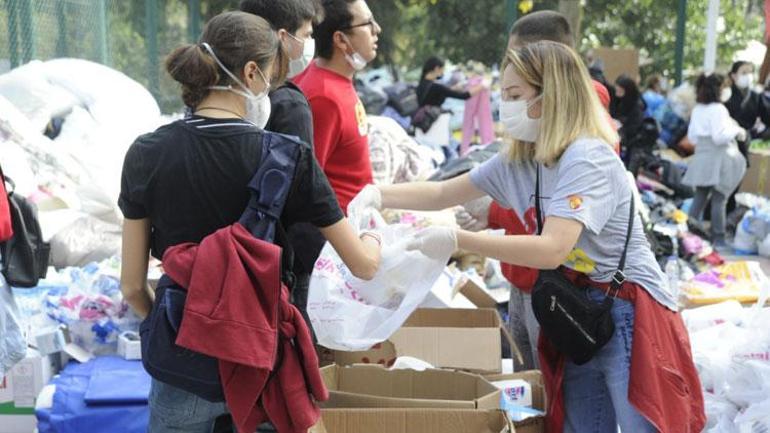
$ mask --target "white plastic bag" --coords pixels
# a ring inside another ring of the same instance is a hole
[[[330,349],[351,351],[364,350],[389,338],[404,322],[421,303],[443,271],[453,251],[446,251],[444,256],[439,259],[431,259],[417,251],[406,251],[406,245],[418,230],[408,225],[387,225],[377,211],[349,208],[349,215],[354,227],[369,227],[381,234],[383,243],[380,268],[372,281],[363,281],[353,276],[329,242],[324,246],[311,277],[307,310],[319,344]]]
[[[17,363],[25,358],[27,345],[17,320],[18,314],[17,308],[10,288],[6,283],[2,275],[0,275],[0,379]]]

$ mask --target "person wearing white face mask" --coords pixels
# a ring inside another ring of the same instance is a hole
[[[737,61],[732,65],[729,77],[732,82],[731,86],[726,88],[726,94],[722,95],[722,101],[727,108],[730,115],[740,126],[748,131],[754,131],[759,115],[759,94],[754,89],[754,64],[744,61]]]
[[[375,233],[365,232],[359,237],[346,219],[325,176],[318,165],[308,144],[295,139],[265,131],[260,127],[268,120],[270,104],[264,105],[271,82],[281,82],[288,62],[283,56],[278,35],[263,18],[243,12],[225,12],[214,17],[206,24],[199,43],[180,46],[166,59],[166,68],[172,78],[181,84],[183,102],[193,109],[193,115],[161,127],[136,139],[126,153],[122,173],[119,206],[124,216],[121,279],[121,291],[129,306],[141,317],[147,316],[152,307],[152,292],[146,281],[149,255],[161,260],[170,247],[191,243],[197,244],[239,221],[250,200],[249,182],[260,167],[265,140],[287,146],[294,150],[296,168],[280,219],[280,226],[287,230],[300,223],[312,223],[338,252],[353,274],[364,279],[372,279],[379,266],[380,239]],[[190,433],[209,433],[218,417],[229,412],[225,402],[213,402],[175,386],[153,379],[149,399],[149,433],[183,432]],[[291,276],[276,272],[287,286],[291,285]],[[286,247],[279,235],[275,244]]]
[[[316,157],[335,191],[342,208],[346,210],[353,197],[373,179],[368,140],[368,125],[365,109],[355,90],[353,79],[356,72],[361,70],[376,57],[378,36],[381,30],[365,0],[322,0],[324,19],[314,26],[317,57],[304,72],[293,79],[307,97],[313,114],[313,144]]]
[[[312,23],[320,20],[322,13],[320,5],[313,0],[242,0],[239,6],[241,11],[257,15],[267,20],[277,32],[289,60],[288,78],[294,78],[304,71],[312,61],[315,51]],[[271,131],[298,137],[303,141],[313,146],[313,117],[307,98],[299,87],[288,79],[283,85],[270,92],[271,114],[265,129]],[[292,301],[302,313],[309,325],[306,309],[310,276],[326,238],[311,224],[295,224],[287,233],[295,251],[294,270],[296,282],[292,295]]]
[[[512,141],[502,153],[466,174],[446,181],[368,187],[356,198],[356,205],[398,209],[441,210],[489,195],[499,204],[523,214],[534,205],[539,234],[497,236],[445,227],[430,227],[419,233],[406,247],[431,257],[448,248],[457,248],[518,266],[539,269],[541,278],[559,275],[571,285],[545,303],[540,293],[546,289],[541,279],[535,285],[532,304],[541,326],[539,354],[549,400],[546,431],[575,433],[657,432],[701,431],[706,421],[700,383],[690,353],[687,333],[677,310],[677,299],[655,259],[633,206],[633,190],[622,162],[612,147],[618,136],[608,123],[583,61],[565,44],[542,40],[508,52],[503,63],[501,119]],[[614,325],[609,341],[600,344],[581,323],[585,315],[571,315],[560,300],[565,292],[586,300],[595,308],[608,308]],[[596,351],[589,360],[568,357],[570,345],[557,345],[559,335],[587,335]],[[562,310],[565,321],[558,329],[540,317],[552,317]]]

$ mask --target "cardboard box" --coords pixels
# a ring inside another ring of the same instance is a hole
[[[15,408],[34,408],[36,399],[43,387],[48,383],[55,372],[55,362],[52,356],[42,356],[35,351],[30,349],[26,358],[14,366],[11,371],[13,395],[13,399]]]
[[[322,409],[322,421],[308,433],[513,433],[514,429],[502,411],[496,410],[487,411],[464,409]]]
[[[334,351],[323,353],[320,359],[342,365],[375,363],[390,366],[399,356],[410,356],[427,362],[436,367],[490,374],[501,373],[502,335],[508,340],[515,353],[520,353],[495,309],[418,309],[411,315],[400,329],[393,334],[389,340],[363,352],[350,352]]]
[[[141,360],[141,343],[139,334],[132,331],[127,331],[120,334],[118,338],[118,345],[117,354],[127,360]]]
[[[628,49],[602,48],[593,49],[593,54],[594,58],[601,59],[604,64],[604,74],[609,83],[614,83],[618,76],[625,74],[634,80],[638,80],[640,76],[639,71],[639,51],[632,48]]]
[[[510,290],[500,289],[490,290],[485,287],[483,281],[468,277],[459,290],[459,292],[478,308],[497,308],[498,304],[503,303],[508,301],[510,297]]]
[[[767,197],[770,197],[770,150],[750,150],[749,155],[750,166],[745,175],[741,185],[741,192],[751,193]]]
[[[420,372],[412,370],[388,370],[381,366],[369,365],[340,366],[334,365],[320,369],[323,379],[330,392],[330,399],[321,406],[325,408],[415,408],[470,409],[499,409],[501,391],[482,377],[474,374],[444,370],[428,370]]]
[[[518,373],[501,375],[488,375],[484,377],[490,382],[519,379],[524,380],[530,384],[532,389],[532,407],[542,411],[546,411],[546,396],[542,373],[537,370],[531,370]],[[543,433],[545,428],[545,417],[535,417],[518,422],[513,422],[516,433]]]
[[[437,367],[486,373],[499,373],[501,369],[501,335],[509,336],[497,311],[493,309],[418,309],[407,320],[402,327],[389,339],[395,347],[397,356],[411,356],[427,362]],[[508,339],[513,344],[512,339]]]

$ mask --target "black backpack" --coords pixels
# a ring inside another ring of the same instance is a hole
[[[155,379],[192,393],[204,399],[214,402],[225,401],[219,373],[219,362],[216,358],[181,347],[175,343],[184,313],[187,291],[167,276],[163,274],[155,293],[155,302],[149,314],[140,326],[142,362],[147,372]],[[300,143],[292,138],[275,133],[263,132],[261,162],[248,186],[252,197],[239,222],[255,237],[282,246],[282,280],[291,286],[293,252],[280,223],[280,219],[295,173]]]
[[[392,106],[401,116],[410,117],[416,113],[419,108],[417,93],[415,87],[405,83],[397,83],[384,89],[384,90],[388,98],[388,105]]]
[[[5,178],[0,167],[0,178],[4,179],[10,186],[8,196],[13,232],[13,236],[8,240],[0,245],[0,254],[2,258],[2,274],[9,285],[14,287],[27,288],[36,287],[40,278],[46,278],[50,253],[50,244],[44,242],[42,232],[38,220],[36,207],[27,200],[14,192],[15,185],[10,178]]]

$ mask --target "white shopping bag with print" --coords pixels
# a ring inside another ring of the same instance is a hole
[[[443,271],[453,251],[449,251],[437,260],[429,258],[418,251],[407,251],[405,247],[417,232],[415,228],[405,225],[387,225],[379,213],[372,209],[349,209],[351,223],[356,227],[367,227],[376,231],[382,236],[382,257],[379,270],[371,282],[355,278],[328,241],[324,247],[316,264],[310,282],[307,311],[319,344],[330,349],[350,351],[366,350],[387,339],[397,330],[422,302]]]

